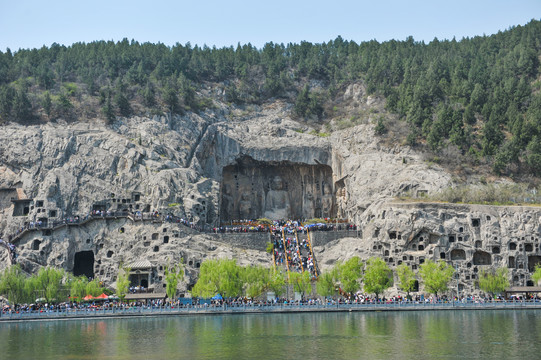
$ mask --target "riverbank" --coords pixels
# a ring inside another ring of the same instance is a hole
[[[226,305],[216,306],[176,307],[141,307],[74,310],[18,312],[2,313],[0,317],[0,322],[15,322],[80,319],[106,319],[144,317],[177,316],[250,314],[296,313],[323,312],[373,312],[396,311],[439,311],[462,310],[504,310],[541,309],[541,302],[517,301],[498,301],[480,303],[464,302],[426,303],[412,303],[404,302],[373,304],[287,304],[261,305],[250,305],[230,306]]]

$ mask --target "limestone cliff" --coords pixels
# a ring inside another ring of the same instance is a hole
[[[322,268],[351,255],[382,256],[393,266],[405,261],[414,268],[427,258],[440,259],[460,264],[462,288],[473,291],[473,281],[480,266],[499,264],[512,267],[515,284],[525,284],[529,278],[528,269],[538,261],[539,212],[526,208],[477,208],[431,204],[397,204],[392,199],[404,192],[430,193],[450,185],[452,176],[441,168],[426,163],[421,155],[401,144],[385,147],[376,136],[370,116],[361,125],[327,134],[290,118],[290,105],[278,101],[260,106],[234,107],[220,103],[204,113],[119,119],[110,127],[101,123],[51,123],[33,126],[3,125],[0,134],[0,237],[13,239],[19,228],[38,223],[56,226],[52,229],[27,231],[16,237],[20,263],[29,271],[48,265],[61,266],[71,271],[77,266],[76,256],[92,257],[92,272],[110,284],[114,281],[119,263],[135,264],[143,259],[151,262],[150,280],[157,288],[163,284],[163,267],[169,262],[185,259],[189,284],[203,258],[234,257],[243,263],[270,263],[270,256],[264,252],[265,236],[246,241],[202,233],[180,224],[138,219],[114,214],[159,214],[162,221],[167,214],[189,220],[203,231],[238,218],[256,218],[271,214],[286,214],[291,217],[345,217],[359,226],[359,234],[318,247],[318,258]],[[363,96],[363,91],[354,86],[345,93],[372,105],[377,100]],[[110,217],[82,221],[90,212],[108,212]],[[77,225],[59,222],[76,216]],[[275,177],[280,177],[280,187],[271,184]],[[8,265],[5,253],[0,266]]]

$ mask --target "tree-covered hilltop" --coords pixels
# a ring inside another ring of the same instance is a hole
[[[170,112],[198,111],[213,106],[213,98],[239,104],[261,103],[272,98],[282,98],[294,105],[292,115],[301,118],[319,119],[320,123],[327,123],[338,114],[333,102],[350,82],[363,82],[368,92],[385,97],[387,110],[396,114],[411,126],[406,140],[410,145],[425,144],[436,152],[448,146],[455,146],[463,153],[490,162],[497,173],[526,172],[541,176],[541,86],[540,67],[541,45],[541,21],[533,20],[525,26],[518,26],[494,35],[441,41],[435,39],[428,44],[408,38],[404,41],[370,42],[357,43],[339,38],[325,43],[276,44],[268,42],[261,50],[249,44],[219,49],[179,44],[169,47],[162,44],[140,43],[134,41],[79,43],[70,46],[54,45],[37,49],[0,52],[0,121],[16,121],[26,124],[62,118],[69,120],[102,117],[111,121],[117,116]],[[386,124],[383,118],[378,124],[378,132],[384,133]]]

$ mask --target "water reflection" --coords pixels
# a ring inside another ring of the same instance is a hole
[[[171,359],[259,359],[290,358],[300,359],[415,358],[422,359],[445,358],[537,358],[541,336],[538,311],[533,310],[489,311],[446,311],[321,313],[212,316],[196,316],[123,319],[53,321],[0,324],[0,338],[1,358],[12,359]]]

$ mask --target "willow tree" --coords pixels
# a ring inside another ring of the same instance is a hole
[[[338,286],[338,273],[336,267],[331,270],[321,273],[318,278],[316,285],[316,290],[319,295],[326,297],[332,296],[336,295]]]
[[[242,291],[243,283],[241,274],[242,270],[237,264],[235,260],[222,259],[220,260],[206,260],[201,265],[199,278],[192,290],[192,295],[196,297],[208,298],[220,294],[224,297],[235,297],[240,295]]]
[[[448,285],[455,271],[452,266],[447,264],[441,260],[436,263],[432,260],[428,260],[420,266],[419,272],[423,281],[425,288],[428,292],[433,293],[437,297],[438,293],[444,292],[448,289]]]
[[[71,279],[70,280],[70,293],[72,298],[77,302],[81,302],[83,298],[87,293],[86,289],[89,281],[87,277],[83,275],[81,276],[75,277]]]
[[[168,264],[165,269],[165,273],[166,291],[168,298],[172,300],[176,295],[178,283],[184,278],[184,269],[180,263],[173,266]]]
[[[391,270],[382,258],[372,257],[367,260],[365,267],[363,280],[364,286],[364,290],[368,293],[373,293],[376,295],[376,299],[378,299],[380,294],[382,293],[393,284],[392,274]]]
[[[255,266],[248,266],[243,269],[243,283],[245,295],[249,297],[254,298],[262,294],[265,290],[269,288],[270,278],[270,273],[268,269],[262,266],[259,265]]]
[[[128,267],[124,267],[122,263],[121,265],[120,263],[117,275],[116,284],[116,293],[119,298],[123,302],[129,290],[130,281],[129,278],[129,274],[131,269]]]
[[[276,270],[271,268],[269,271],[269,290],[273,291],[277,297],[281,295],[285,292],[286,280],[283,272],[279,271]]]
[[[28,280],[32,282],[32,286],[35,290],[40,291],[44,299],[49,303],[54,300],[59,300],[60,292],[66,273],[63,269],[59,269],[51,267],[43,267],[34,275]]]
[[[295,272],[291,272],[290,274],[289,285],[293,285],[294,291],[300,293],[304,296],[305,293],[311,294],[312,288],[310,274],[308,271],[305,271],[301,273]]]
[[[396,272],[398,277],[399,283],[398,285],[401,290],[407,292],[407,298],[410,298],[410,292],[415,289],[415,285],[417,281],[415,274],[410,267],[403,263],[396,268]]]
[[[0,294],[5,295],[11,304],[18,304],[26,302],[34,299],[31,299],[31,292],[28,284],[28,279],[26,275],[22,270],[20,265],[16,264],[5,269],[4,271],[0,276]]]
[[[340,287],[343,292],[350,294],[360,289],[360,285],[359,280],[362,276],[361,269],[362,262],[358,256],[354,256],[346,261],[345,263],[340,263],[336,265],[337,277],[340,283]]]
[[[495,270],[493,269],[486,271],[487,270],[482,270],[479,275],[478,285],[480,289],[492,296],[495,294],[503,292],[507,288],[509,287],[508,268],[499,268]]]
[[[94,278],[93,280],[88,282],[85,289],[87,295],[96,296],[97,296],[103,293],[103,287],[101,282],[98,278]]]
[[[535,268],[535,270],[531,277],[535,284],[538,284],[541,279],[541,264],[537,264]]]

